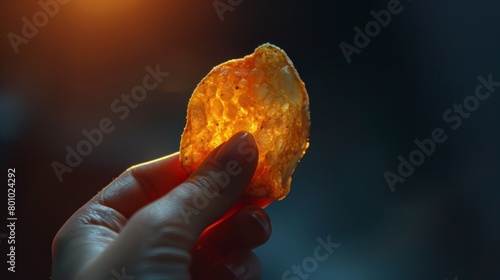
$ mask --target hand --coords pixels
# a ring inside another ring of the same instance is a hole
[[[261,264],[251,250],[267,241],[271,233],[271,222],[266,213],[259,207],[246,204],[267,205],[271,200],[250,200],[243,195],[256,169],[258,152],[254,139],[250,133],[240,132],[210,153],[194,174],[188,177],[180,165],[178,153],[130,168],[113,181],[73,215],[58,232],[53,242],[53,280],[75,279],[79,280],[166,279],[260,279]],[[223,216],[236,204],[243,208],[230,215]]]

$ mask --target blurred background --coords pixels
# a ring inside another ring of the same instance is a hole
[[[198,82],[217,64],[249,54],[260,44],[270,42],[284,49],[294,63],[310,94],[312,128],[309,149],[294,174],[291,193],[285,200],[274,203],[266,209],[274,222],[271,240],[256,251],[263,264],[263,279],[500,279],[500,86],[485,100],[473,103],[479,75],[500,82],[500,2],[492,0],[464,1],[395,0],[375,1],[269,1],[259,0],[145,1],[133,0],[11,1],[0,2],[1,56],[0,104],[1,108],[0,136],[3,179],[8,167],[16,169],[16,279],[49,279],[51,272],[51,242],[57,231],[76,210],[129,166],[177,151],[185,119],[187,102]],[[431,138],[435,128],[442,128],[447,137],[404,182],[396,182],[392,191],[383,174],[388,171],[398,175],[399,155],[407,160],[413,150],[418,149],[413,140]],[[68,146],[74,149],[85,137],[81,131],[96,129],[103,118],[109,118],[115,127],[79,164],[59,180],[52,166],[55,161],[64,164]],[[157,66],[169,75],[122,119],[110,106],[142,82],[147,66]],[[342,245],[304,276],[282,277],[284,273],[313,255],[318,237],[325,239]],[[388,5],[399,10],[384,27],[374,28],[372,13],[388,9]],[[356,50],[356,26],[363,30],[371,25],[369,42]],[[453,112],[453,122],[445,121],[443,113],[468,101],[463,115]],[[5,222],[7,185],[3,182],[1,220]],[[342,42],[353,47],[348,62],[340,46]],[[0,245],[3,260],[7,242],[2,237]],[[459,117],[462,123],[456,130],[452,128]],[[6,262],[2,261],[2,273],[6,271]]]

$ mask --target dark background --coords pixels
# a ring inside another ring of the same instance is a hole
[[[443,113],[474,93],[480,75],[500,82],[500,2],[491,0],[459,1],[401,0],[403,12],[392,16],[391,22],[348,64],[339,47],[341,41],[353,45],[354,27],[363,28],[372,18],[369,11],[386,9],[388,1],[284,1],[244,0],[220,20],[211,1],[72,0],[65,4],[16,54],[7,36],[11,32],[21,35],[22,16],[32,21],[33,14],[41,10],[36,1],[7,1],[0,3],[1,33],[1,108],[2,176],[6,179],[7,167],[16,168],[16,261],[17,279],[49,279],[51,269],[51,243],[53,237],[69,216],[127,167],[177,151],[185,119],[185,111],[189,97],[198,82],[217,64],[249,54],[260,44],[270,42],[284,49],[294,63],[310,94],[312,128],[309,149],[293,176],[292,190],[287,198],[268,207],[274,228],[271,240],[256,251],[264,266],[263,279],[281,279],[284,272],[313,254],[317,237],[327,238],[342,245],[310,275],[308,279],[500,279],[500,87],[454,130],[443,119]],[[76,168],[59,182],[51,166],[54,161],[64,163],[67,145],[75,147],[84,137],[80,131],[97,128],[100,119],[111,118],[116,127]],[[386,171],[397,173],[399,154],[406,158],[416,147],[413,140],[429,138],[434,128],[442,128],[448,137],[404,183],[397,183],[392,193],[384,177]],[[146,66],[158,64],[171,75],[122,121],[110,109],[110,103],[143,82]],[[2,183],[2,214],[6,214],[6,183]],[[2,247],[2,261],[7,248]]]

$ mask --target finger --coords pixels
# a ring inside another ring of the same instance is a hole
[[[157,231],[165,227],[173,227],[185,233],[186,237],[191,242],[176,243],[175,246],[180,246],[189,251],[203,230],[216,221],[236,202],[246,189],[255,171],[258,158],[257,146],[252,135],[244,131],[236,134],[218,149],[213,151],[193,174],[186,181],[175,188],[167,195],[159,199],[140,211],[134,218],[134,223],[144,235],[149,231]],[[132,226],[132,219],[128,225]]]
[[[204,232],[197,242],[193,249],[193,257],[209,261],[212,263],[221,258],[239,250],[251,250],[265,243],[270,237],[272,230],[271,220],[264,210],[254,206],[250,206],[240,211],[226,220]]]
[[[275,200],[274,198],[262,197],[252,197],[245,194],[238,199],[238,200],[226,213],[221,220],[221,221],[226,219],[227,218],[240,210],[249,206],[256,206],[260,208],[265,208]]]
[[[208,274],[215,263],[223,258],[236,252],[254,249],[268,240],[271,234],[271,222],[268,215],[260,208],[253,206],[244,209],[215,226],[205,231],[192,249],[192,267],[201,275]]]
[[[98,194],[91,201],[99,204],[104,205],[117,211],[127,218],[141,208],[169,192],[172,189],[184,181],[188,177],[179,162],[179,152],[161,158],[134,166],[128,169]]]
[[[260,260],[253,252],[249,251],[244,251],[242,252],[236,253],[233,255],[225,258],[215,265],[213,271],[214,279],[229,280],[256,280],[261,279],[261,273],[262,269]]]

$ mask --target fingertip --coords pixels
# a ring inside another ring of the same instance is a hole
[[[272,223],[270,218],[268,214],[262,209],[258,207],[254,206],[250,206],[243,210],[247,212],[253,220],[257,222],[260,227],[261,227],[265,237],[263,238],[262,243],[264,243],[268,240],[272,233]]]
[[[212,168],[213,163],[219,167],[224,171],[234,177],[244,177],[242,171],[253,174],[257,165],[258,157],[258,149],[253,135],[245,131],[240,131],[232,136],[229,140],[225,142],[212,151],[207,158],[194,173],[193,175],[199,174],[201,172],[205,171],[204,167]]]
[[[178,205],[179,213],[172,213],[183,217],[186,222],[186,226],[190,227],[194,233],[201,234],[202,231],[222,217],[238,200],[242,195],[248,186],[253,176],[256,169],[258,158],[258,150],[253,136],[247,132],[239,132],[234,135],[226,142],[211,152],[197,170],[185,181],[173,190],[168,196],[177,197],[175,201]]]
[[[227,211],[223,218],[221,218],[221,221],[224,220],[229,217],[247,207],[254,206],[255,206],[262,209],[266,207],[276,200],[274,198],[264,197],[252,197],[245,194],[238,199],[238,200],[231,208],[231,209]]]

